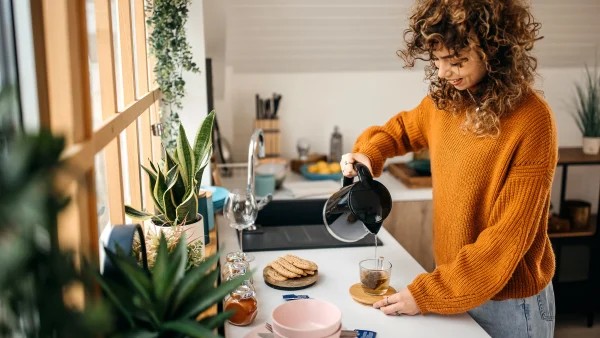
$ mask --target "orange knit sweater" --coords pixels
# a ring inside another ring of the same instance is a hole
[[[555,122],[550,108],[537,94],[531,93],[512,112],[501,118],[500,135],[496,138],[478,137],[470,133],[463,133],[460,128],[462,117],[436,109],[432,100],[427,96],[414,110],[400,112],[384,125],[370,127],[359,136],[352,151],[367,155],[371,161],[374,176],[380,176],[385,159],[428,148],[430,152],[433,188],[433,244],[437,268],[433,272],[419,275],[408,287],[422,313],[454,314],[468,311],[491,299],[496,300],[527,297],[537,294],[551,281],[555,267],[554,255],[547,232],[550,192],[558,155]]]

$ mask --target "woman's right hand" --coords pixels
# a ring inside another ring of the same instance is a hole
[[[372,174],[372,169],[370,159],[366,155],[359,153],[347,153],[342,156],[340,163],[342,170],[344,176],[350,178],[357,176],[357,174],[352,163],[359,162],[367,167]]]

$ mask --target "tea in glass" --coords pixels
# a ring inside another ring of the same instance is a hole
[[[368,259],[361,261],[359,265],[360,269],[360,278],[361,286],[364,292],[369,295],[377,296],[385,294],[389,287],[391,275],[391,270],[392,266],[390,262],[385,261],[381,259]]]

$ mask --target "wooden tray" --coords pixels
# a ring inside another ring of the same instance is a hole
[[[428,188],[432,187],[432,176],[424,176],[419,174],[414,170],[410,168],[403,163],[393,163],[388,166],[389,172],[395,177],[397,178],[405,185],[409,188]]]
[[[378,301],[384,299],[385,296],[390,296],[398,292],[394,288],[390,286],[385,294],[380,296],[375,296],[367,295],[363,290],[360,283],[356,283],[350,287],[349,292],[352,297],[356,302],[367,305],[372,305]]]
[[[273,279],[268,276],[267,271],[272,270],[271,266],[266,266],[263,270],[263,277],[266,284],[271,287],[275,289],[282,290],[298,290],[305,289],[315,284],[318,280],[318,270],[314,272],[314,275],[310,275],[302,277],[296,278],[292,278],[285,281],[278,281]]]

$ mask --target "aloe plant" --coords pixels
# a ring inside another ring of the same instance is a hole
[[[213,331],[232,315],[230,310],[196,321],[199,315],[221,300],[249,277],[243,276],[227,281],[215,287],[219,271],[215,266],[219,258],[219,253],[211,256],[199,266],[186,270],[186,238],[182,236],[173,252],[169,253],[166,238],[161,236],[153,273],[149,274],[130,256],[113,252],[106,247],[106,254],[119,273],[113,279],[99,274],[96,270],[92,270],[106,297],[122,317],[122,327],[117,328],[119,337],[218,337]]]
[[[151,168],[141,166],[149,177],[153,200],[156,210],[160,215],[153,214],[138,210],[128,205],[125,206],[125,211],[128,216],[134,219],[143,220],[152,219],[156,223],[169,226],[173,226],[185,223],[193,223],[197,221],[198,199],[198,194],[204,169],[209,162],[212,155],[212,131],[214,119],[214,111],[211,111],[202,124],[196,135],[193,148],[190,145],[183,126],[179,126],[176,150],[171,155],[163,146],[164,156],[164,165],[150,162]]]
[[[584,137],[600,137],[600,77],[597,70],[599,68],[595,67],[592,75],[586,65],[586,81],[584,85],[576,84],[576,89],[577,95],[575,101],[575,111],[572,115]]]

